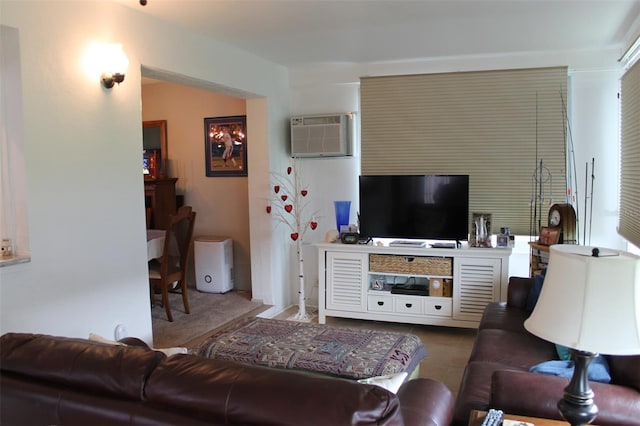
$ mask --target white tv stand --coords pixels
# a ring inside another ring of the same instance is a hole
[[[327,316],[371,320],[472,328],[476,328],[487,304],[494,301],[506,300],[510,248],[461,248],[453,250],[449,248],[396,247],[334,243],[317,243],[319,262],[319,322],[324,325]],[[414,283],[429,286],[430,281],[442,283],[445,290],[443,296],[404,294],[395,294],[390,291],[393,285],[401,283]]]

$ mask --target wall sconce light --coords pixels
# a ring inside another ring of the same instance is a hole
[[[104,62],[106,64],[107,69],[102,72],[101,80],[104,87],[109,89],[113,88],[114,84],[123,82],[125,78],[125,72],[128,65],[128,59],[122,49],[122,44],[112,44],[104,47]]]

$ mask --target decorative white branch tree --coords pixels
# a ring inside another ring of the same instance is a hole
[[[266,208],[266,212],[276,220],[289,228],[291,240],[296,243],[299,270],[298,278],[299,282],[298,297],[298,313],[289,318],[293,320],[308,322],[310,318],[306,310],[305,284],[304,275],[303,240],[306,232],[315,230],[319,224],[314,216],[307,216],[306,211],[308,204],[308,190],[299,177],[299,172],[295,161],[292,166],[287,167],[286,174],[278,173],[272,173],[274,184],[269,204]]]

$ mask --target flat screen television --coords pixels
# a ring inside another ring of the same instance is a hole
[[[373,176],[359,176],[359,222],[361,238],[383,238],[449,240],[463,241],[468,239],[469,207],[468,203],[469,183],[469,175],[377,175]]]

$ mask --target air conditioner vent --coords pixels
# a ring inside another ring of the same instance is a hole
[[[344,156],[351,155],[351,143],[349,135],[350,131],[350,116],[346,114],[336,114],[332,115],[291,117],[291,153],[292,157],[313,157],[336,156]]]

